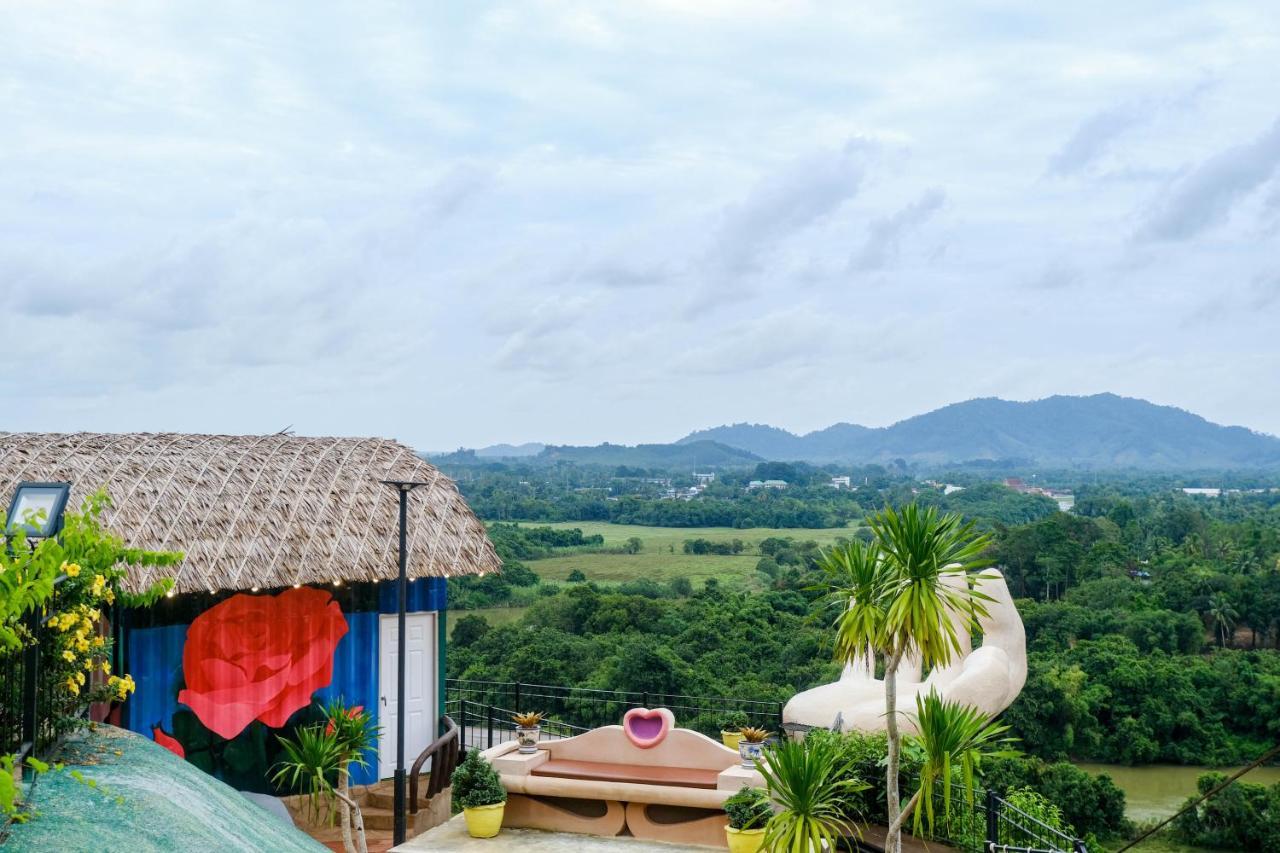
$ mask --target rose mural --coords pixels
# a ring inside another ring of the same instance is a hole
[[[177,693],[177,703],[191,710],[178,710],[173,717],[173,736],[159,728],[152,729],[155,741],[238,787],[252,789],[260,787],[277,746],[266,730],[283,728],[297,712],[317,708],[313,695],[333,682],[334,656],[339,642],[349,631],[339,604],[327,590],[299,587],[273,595],[236,594],[199,614],[189,625],[182,648],[182,687]]]
[[[272,728],[282,727],[293,713],[309,704],[312,693],[331,684],[334,650],[349,628],[339,606],[327,591],[300,587],[272,596],[235,595],[201,614],[190,625],[182,657],[186,688],[179,693],[177,701],[190,707],[207,728],[226,739],[234,738],[255,718]]]

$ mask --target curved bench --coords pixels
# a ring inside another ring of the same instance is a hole
[[[520,755],[514,742],[494,747],[483,753],[500,775],[509,795],[503,825],[612,836],[627,830],[638,839],[726,847],[724,801],[743,786],[764,787],[763,777],[755,770],[741,767],[738,753],[695,731],[672,728],[645,747],[637,746],[620,725],[602,727],[569,739],[541,742],[535,755]]]

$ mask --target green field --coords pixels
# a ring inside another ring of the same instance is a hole
[[[447,610],[447,628],[451,637],[458,620],[464,616],[471,615],[477,615],[485,618],[491,627],[498,627],[516,623],[528,608],[524,607],[497,607],[466,610]]]
[[[619,547],[630,537],[637,537],[644,543],[638,555],[582,552],[528,561],[526,565],[545,580],[565,581],[574,569],[584,572],[588,580],[608,585],[643,578],[664,583],[682,575],[698,585],[709,578],[715,578],[728,586],[757,588],[761,582],[754,569],[759,559],[758,545],[764,539],[771,537],[791,537],[798,541],[812,540],[824,545],[832,544],[840,537],[849,537],[854,529],[783,529],[761,528],[740,529],[724,527],[679,528],[621,525],[602,522],[569,522],[534,525],[565,529],[579,528],[586,535],[601,534],[604,538],[606,548]],[[683,554],[683,542],[697,538],[726,543],[739,538],[747,548],[740,556]]]
[[[753,553],[761,540],[772,537],[790,537],[798,541],[815,541],[822,545],[833,544],[838,538],[851,536],[855,528],[763,528],[699,527],[683,528],[612,524],[607,522],[562,522],[558,523],[520,522],[526,526],[549,527],[559,529],[581,529],[584,535],[601,534],[604,538],[606,547],[617,547],[633,536],[640,538],[644,544],[642,553],[669,552],[670,547],[679,553],[685,540],[700,538],[718,542],[741,539]]]

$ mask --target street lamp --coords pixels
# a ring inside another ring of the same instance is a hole
[[[405,664],[406,639],[405,634],[407,591],[407,507],[409,493],[415,488],[430,484],[419,481],[382,480],[383,484],[396,488],[399,495],[399,571],[397,585],[398,626],[397,631],[397,744],[396,767],[394,775],[393,822],[393,847],[404,843],[406,834],[406,804],[404,747],[405,739]]]
[[[27,537],[44,539],[54,536],[61,530],[64,510],[68,501],[71,484],[66,482],[31,482],[23,481],[18,484],[9,508],[5,529],[5,536],[12,536],[20,529],[25,530]]]

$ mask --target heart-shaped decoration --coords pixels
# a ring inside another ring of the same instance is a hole
[[[623,720],[624,732],[633,745],[642,749],[654,747],[663,741],[675,724],[674,714],[667,708],[648,709],[644,708],[634,708],[627,711]]]

